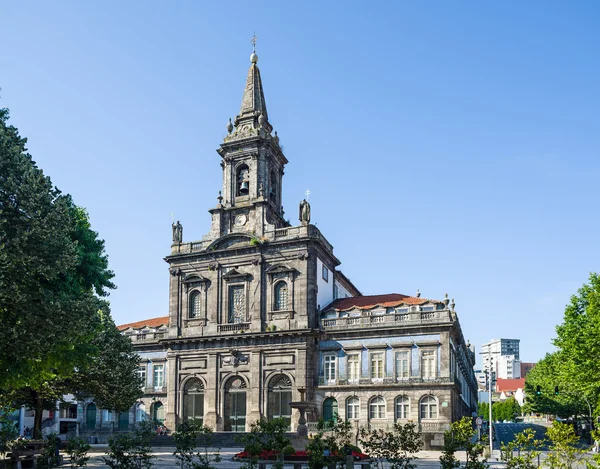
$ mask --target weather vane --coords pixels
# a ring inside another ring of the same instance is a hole
[[[253,46],[253,52],[255,52],[256,43],[258,39],[258,36],[254,33],[252,37],[251,42]]]

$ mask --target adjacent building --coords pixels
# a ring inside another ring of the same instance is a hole
[[[388,427],[395,421],[419,423],[428,447],[439,448],[443,442],[442,433],[452,421],[477,411],[477,385],[473,370],[475,362],[474,348],[464,339],[453,299],[436,300],[402,294],[364,295],[339,268],[341,263],[334,253],[334,247],[311,221],[310,204],[304,200],[298,207],[298,225],[289,223],[282,207],[283,175],[288,161],[269,118],[256,54],[252,54],[240,112],[227,126],[227,134],[217,151],[221,157],[222,187],[215,206],[209,209],[212,219],[210,231],[199,241],[184,241],[181,223],[174,224],[172,249],[165,259],[169,266],[169,315],[121,326],[121,330],[130,337],[143,362],[139,372],[144,381],[145,395],[123,419],[131,425],[144,417],[163,422],[170,428],[188,418],[198,418],[217,431],[247,432],[250,423],[261,418],[286,417],[293,431],[299,416],[288,404],[304,396],[315,406],[308,420],[343,418],[355,421],[357,426]],[[98,409],[91,408],[87,428],[90,432],[98,421]]]

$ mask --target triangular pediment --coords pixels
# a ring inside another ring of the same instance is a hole
[[[250,277],[250,273],[244,273],[239,271],[235,268],[233,268],[221,277],[225,280],[242,280],[247,278]]]
[[[207,282],[210,281],[206,278],[200,275],[196,274],[191,274],[186,276],[186,277],[183,281],[184,284],[197,283]]]
[[[270,267],[266,270],[267,274],[286,273],[292,273],[297,272],[297,270],[293,268],[283,265],[275,265],[277,266],[272,266]]]

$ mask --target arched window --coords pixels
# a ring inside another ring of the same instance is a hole
[[[274,292],[274,311],[285,311],[289,309],[288,304],[288,286],[286,282],[282,281],[275,285]]]
[[[142,422],[147,420],[147,415],[145,409],[145,404],[143,403],[139,403],[136,407],[136,413],[135,415],[136,423]]]
[[[408,396],[400,396],[396,398],[395,405],[395,416],[396,420],[403,419],[409,419],[409,410],[410,400]]]
[[[438,419],[438,414],[437,399],[431,395],[427,395],[422,398],[420,402],[420,419]]]
[[[189,298],[189,319],[196,318],[201,316],[202,299],[200,291],[194,290],[191,294]]]
[[[333,423],[337,421],[338,405],[337,400],[332,397],[328,397],[323,403],[323,419],[326,423],[328,422]]]
[[[249,194],[249,169],[247,165],[242,165],[237,169],[236,186],[236,195],[240,196],[244,196]]]
[[[184,388],[183,405],[183,420],[194,420],[203,425],[204,409],[204,385],[202,381],[196,377],[187,381]]]
[[[269,194],[270,200],[274,203],[278,202],[277,201],[277,180],[276,176],[275,171],[271,171],[270,178],[270,190]]]
[[[384,419],[386,411],[385,407],[386,407],[385,401],[382,396],[378,396],[373,398],[370,402],[369,407],[369,419]]]
[[[238,376],[233,376],[225,383],[224,410],[224,431],[242,432],[246,431],[245,425],[246,421],[246,396],[247,384],[245,380]]]
[[[91,403],[87,406],[86,413],[86,426],[88,430],[89,431],[95,429],[96,425],[97,417],[97,408],[95,404]]]
[[[359,419],[360,402],[358,397],[353,396],[347,399],[346,404],[346,419]]]
[[[283,418],[288,422],[288,426],[291,422],[291,408],[289,404],[292,400],[292,384],[290,378],[284,374],[273,377],[269,382],[267,400],[267,415],[269,420],[276,418]]]

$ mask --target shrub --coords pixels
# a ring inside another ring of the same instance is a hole
[[[70,465],[72,469],[77,469],[75,468],[86,466],[89,459],[89,457],[87,454],[91,447],[87,442],[81,438],[73,438],[68,441],[66,451],[69,456],[70,460]]]

